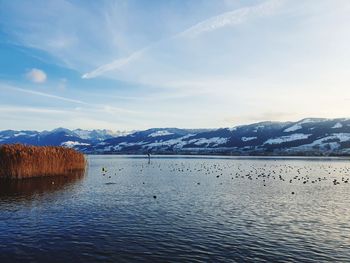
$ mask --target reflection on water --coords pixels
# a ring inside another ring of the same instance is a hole
[[[283,158],[222,158],[167,156],[147,158],[124,156],[89,156],[89,169],[86,176],[45,178],[10,182],[1,185],[0,206],[0,262],[197,262],[350,262],[350,207],[349,203],[350,183],[350,163],[349,159]]]
[[[77,171],[70,172],[57,176],[49,176],[30,178],[18,180],[0,180],[0,200],[11,200],[32,198],[39,195],[43,195],[53,193],[59,191],[63,191],[70,186],[83,179],[85,171],[83,170],[75,170]]]

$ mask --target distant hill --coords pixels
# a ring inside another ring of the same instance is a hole
[[[34,145],[59,145],[74,148],[86,153],[111,154],[143,154],[147,153],[158,154],[214,154],[239,155],[350,155],[350,119],[331,119],[309,118],[294,122],[263,122],[229,128],[224,128],[209,130],[203,129],[199,130],[170,128],[157,128],[133,132],[114,132],[106,130],[96,130],[88,131],[79,129],[71,130],[61,128],[50,131],[39,132],[35,131],[16,131],[10,130],[0,131],[0,144],[19,143]]]

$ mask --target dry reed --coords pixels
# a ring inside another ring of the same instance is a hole
[[[12,145],[4,145],[0,146],[0,178],[17,179],[24,178],[48,176],[61,175],[77,170],[84,170],[86,163],[84,155],[72,149],[62,147],[44,146],[27,146],[19,144],[14,144]]]

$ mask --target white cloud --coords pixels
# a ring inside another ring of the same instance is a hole
[[[282,2],[281,0],[270,0],[258,5],[248,7],[240,8],[239,9],[223,13],[198,23],[195,25],[185,30],[175,37],[195,37],[203,33],[212,31],[228,26],[232,26],[237,25],[243,23],[249,19],[256,18],[268,15],[272,13]]]
[[[47,80],[47,76],[45,72],[42,70],[34,68],[33,68],[27,72],[26,75],[27,79],[35,83],[43,83]]]
[[[241,8],[218,15],[205,20],[194,25],[179,33],[165,39],[160,40],[134,52],[130,55],[113,61],[103,65],[90,72],[81,75],[83,79],[88,79],[97,77],[107,72],[120,69],[128,64],[141,58],[144,53],[157,47],[163,42],[174,39],[181,38],[193,38],[203,33],[213,31],[224,27],[237,25],[243,23],[249,19],[257,18],[271,14],[275,9],[281,5],[282,0],[271,0],[255,6]]]
[[[69,108],[78,106],[82,115],[77,123],[77,115],[71,116],[71,125],[85,125],[92,119],[96,120],[89,126],[108,127],[115,125],[119,129],[139,129],[153,127],[179,126],[192,128],[225,126],[267,120],[294,120],[312,116],[337,117],[350,114],[346,98],[350,98],[349,82],[350,38],[349,30],[350,18],[350,1],[319,0],[316,5],[313,1],[269,1],[264,0],[244,1],[230,0],[231,6],[225,6],[219,1],[201,1],[200,5],[194,1],[188,4],[168,5],[153,9],[141,8],[137,5],[121,5],[118,1],[114,1],[84,6],[74,2],[61,0],[52,2],[23,3],[24,7],[16,5],[14,1],[6,1],[9,17],[0,20],[0,26],[8,29],[12,41],[21,45],[46,52],[49,56],[41,59],[58,58],[62,63],[82,74],[92,70],[83,77],[92,78],[102,75],[111,78],[107,80],[76,81],[67,76],[67,82],[59,79],[61,75],[53,76],[54,89],[46,88],[46,95],[23,86],[23,90],[1,92],[0,104],[9,103],[47,106],[51,104]],[[15,114],[8,113],[7,123],[12,123]],[[29,125],[42,125],[40,121],[31,119]],[[68,83],[71,89],[62,89]],[[42,53],[31,52],[34,57]],[[65,118],[54,118],[56,122]]]

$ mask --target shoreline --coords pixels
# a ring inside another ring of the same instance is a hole
[[[214,155],[192,154],[155,154],[151,155],[151,159],[172,158],[185,158],[189,159],[193,158],[214,159],[280,159],[278,160],[289,159],[295,160],[302,159],[313,159],[318,160],[316,159],[328,160],[326,159],[335,160],[350,160],[350,156],[309,156],[305,155],[305,156],[288,155],[282,156],[284,155]],[[111,157],[111,156],[131,158],[148,159],[147,154],[114,154],[116,153],[100,154],[93,153],[84,155],[88,156],[107,156]]]

